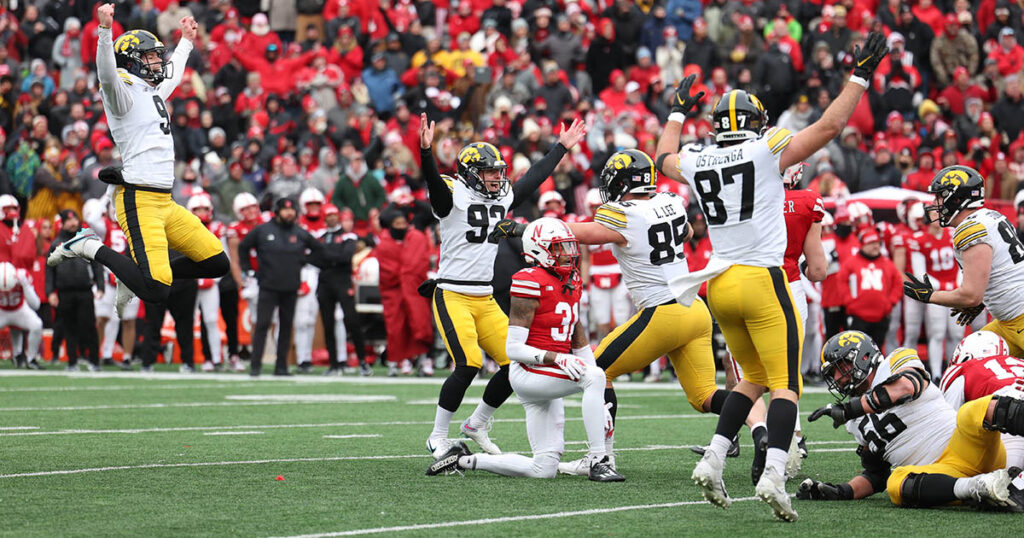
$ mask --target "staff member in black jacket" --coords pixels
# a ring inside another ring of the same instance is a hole
[[[56,267],[46,266],[46,292],[49,304],[56,309],[57,323],[62,326],[68,360],[67,370],[77,370],[77,360],[84,357],[90,362],[90,371],[100,371],[98,355],[98,336],[95,319],[93,286],[100,290],[104,289],[102,266],[97,262],[75,257]],[[51,244],[50,252],[75,236],[81,225],[80,218],[74,210],[66,209],[59,213],[62,220],[62,228],[57,237]]]
[[[352,257],[358,249],[360,240],[352,231],[352,217],[348,219],[348,230],[342,221],[339,209],[334,204],[327,204],[324,209],[324,216],[327,229],[321,237],[324,247],[321,257],[317,296],[321,319],[324,329],[325,341],[329,356],[330,366],[325,375],[340,375],[345,368],[346,357],[343,352],[339,358],[335,316],[336,305],[341,304],[345,332],[352,341],[359,359],[361,375],[366,376],[372,375],[372,369],[366,362],[365,342],[361,321],[356,310],[352,276]],[[345,348],[346,343],[344,336],[340,344]]]
[[[171,285],[168,299],[166,303],[145,302],[145,320],[143,341],[139,355],[142,360],[141,372],[153,372],[157,355],[162,352],[161,335],[166,312],[170,313],[174,321],[176,337],[181,362],[180,373],[195,373],[194,354],[193,325],[198,287],[197,279],[174,279]],[[168,252],[171,262],[184,255],[172,250]]]
[[[291,375],[287,368],[287,356],[291,341],[295,308],[300,281],[300,270],[307,261],[306,249],[318,257],[324,247],[313,236],[295,224],[297,213],[297,204],[292,198],[280,198],[274,203],[275,218],[255,228],[239,243],[238,252],[245,253],[255,248],[257,254],[258,268],[255,274],[259,288],[250,375],[255,377],[260,375],[263,352],[274,310],[278,308],[279,324],[276,362],[274,375]],[[238,256],[242,270],[252,277],[249,256]]]

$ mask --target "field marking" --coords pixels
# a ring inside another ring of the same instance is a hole
[[[255,381],[245,374],[217,373],[187,374],[172,372],[155,372],[151,373],[133,372],[68,372],[52,370],[45,371],[0,369],[0,378],[9,377],[43,377],[85,379],[115,379],[146,380],[180,380],[195,381],[200,380],[221,381],[254,384],[276,383],[299,384],[407,385],[436,386],[443,384],[448,375],[441,368],[435,377],[395,377],[375,376],[371,377],[351,376],[328,377],[322,376],[304,376],[284,377],[264,376]],[[681,389],[674,380],[657,383],[629,382],[616,384],[616,391],[664,391],[670,387],[677,389],[681,395]],[[804,394],[828,394],[826,387],[806,386],[802,389]],[[719,374],[719,382],[725,379]]]
[[[0,393],[9,392],[63,392],[86,391],[110,391],[133,390],[176,390],[222,388],[238,388],[262,386],[258,383],[207,383],[205,384],[183,384],[149,385],[145,384],[133,385],[101,385],[79,386],[49,387],[20,387],[0,388]]]
[[[36,430],[41,429],[37,426],[0,426],[0,430]]]
[[[397,401],[397,397],[392,395],[365,395],[343,394],[273,394],[253,395],[248,394],[244,395],[226,395],[225,399],[235,401],[277,402],[298,403],[368,403]]]
[[[331,402],[323,401],[240,401],[218,402],[183,402],[140,404],[117,404],[82,406],[32,407],[20,407],[0,408],[0,412],[52,411],[112,410],[123,409],[151,409],[174,408],[219,407],[244,406],[291,405],[304,405],[330,403],[366,403],[379,402],[385,400],[353,400],[343,402],[335,401]],[[386,397],[395,401],[394,397]]]
[[[418,399],[408,400],[404,402],[407,405],[422,405],[437,406],[437,398],[431,398],[429,399]],[[562,399],[565,408],[582,408],[582,403],[580,398],[567,397]],[[482,398],[467,397],[462,400],[462,405],[476,405],[482,402]],[[618,404],[617,409],[634,409],[646,407],[647,406],[632,404]],[[506,400],[506,404],[512,404],[521,405],[522,402],[513,394]]]
[[[294,458],[206,462],[176,463],[167,464],[162,463],[73,469],[19,473],[0,475],[0,479],[64,475],[111,471],[165,468],[199,467],[277,463],[349,461],[368,461],[418,458],[423,459],[429,458],[429,454],[392,455],[350,456],[305,458]],[[648,445],[641,447],[631,447],[617,448],[615,452],[638,452],[687,449],[692,445]],[[824,449],[811,451],[811,453],[848,451],[851,449]],[[586,453],[588,448],[566,450],[566,453]],[[511,454],[516,454],[519,452],[505,452]]]
[[[380,434],[348,434],[346,435],[324,435],[323,438],[328,439],[343,439],[366,438],[379,438],[383,436]]]
[[[203,435],[208,436],[214,436],[237,435],[261,435],[265,433],[262,431],[213,431],[211,432],[204,432]]]
[[[382,527],[292,536],[288,538],[318,538],[388,533],[415,530],[422,530],[477,525],[562,518],[579,516],[596,515],[618,512],[667,508],[700,505],[711,505],[706,501],[682,501],[680,502],[634,505],[540,514],[536,514],[456,521],[388,527]],[[732,502],[745,502],[757,500],[757,497],[732,498]]]

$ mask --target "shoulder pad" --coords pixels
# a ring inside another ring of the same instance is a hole
[[[626,209],[622,204],[615,202],[608,202],[599,207],[594,216],[594,221],[611,228],[623,229],[627,227],[627,220]]]
[[[891,352],[887,359],[889,361],[890,371],[894,374],[901,369],[908,368],[914,368],[925,369],[924,364],[919,357],[917,351],[907,348],[900,347]]]
[[[787,129],[779,127],[773,127],[766,132],[762,138],[766,143],[769,149],[773,155],[779,155],[792,139],[792,133]]]
[[[954,247],[958,250],[963,250],[983,240],[987,235],[987,228],[984,222],[979,219],[975,218],[975,214],[963,221],[954,231],[953,238]]]
[[[122,69],[118,69],[118,75],[124,83],[131,86],[135,83],[132,81],[131,75]]]
[[[536,298],[541,298],[541,285],[537,278],[537,275],[533,268],[527,268],[519,271],[513,275],[510,288],[510,294],[517,297]]]

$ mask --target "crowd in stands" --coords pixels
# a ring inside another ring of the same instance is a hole
[[[621,148],[637,148],[653,155],[675,85],[692,73],[707,96],[683,127],[684,142],[710,141],[709,108],[729,89],[742,88],[759,96],[773,124],[796,131],[814,122],[838,93],[869,30],[884,32],[891,50],[842,135],[807,161],[803,185],[835,200],[882,186],[925,191],[936,171],[955,162],[975,167],[984,176],[988,198],[1014,202],[1024,176],[1024,13],[1018,3],[1005,0],[452,0],[208,0],[117,0],[113,37],[129,29],[149,29],[172,50],[181,37],[176,21],[191,14],[200,24],[199,37],[186,65],[183,82],[169,100],[168,117],[178,160],[173,198],[182,205],[199,192],[211,196],[214,220],[229,223],[241,218],[232,208],[238,194],[251,193],[266,211],[281,197],[297,199],[309,187],[342,211],[368,250],[390,236],[396,212],[429,239],[428,259],[436,265],[437,234],[420,171],[418,134],[421,113],[438,124],[433,146],[441,173],[454,174],[457,150],[472,141],[490,141],[502,151],[514,181],[549,150],[561,128],[578,117],[588,122],[588,138],[565,157],[533,202],[517,209],[517,218],[534,219],[550,209],[565,215],[589,215],[587,198],[608,155]],[[0,194],[11,194],[20,202],[21,221],[0,227],[4,260],[30,270],[58,231],[53,219],[66,209],[81,215],[84,202],[104,196],[106,185],[97,180],[98,170],[119,162],[119,153],[107,130],[95,70],[98,1],[31,0],[0,7]],[[30,260],[14,260],[20,230],[38,250]],[[660,188],[688,195],[687,187],[661,177]],[[546,192],[557,192],[560,202],[539,204]]]

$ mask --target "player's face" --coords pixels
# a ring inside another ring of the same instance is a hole
[[[340,222],[340,216],[336,213],[331,213],[325,217],[325,223],[329,228],[333,228],[337,226]]]
[[[319,202],[311,202],[306,204],[305,208],[307,214],[314,215],[319,215],[322,207],[322,204]]]
[[[881,251],[881,243],[877,241],[872,241],[861,246],[863,252],[869,256],[874,257],[880,255]]]
[[[552,253],[556,258],[557,267],[572,267],[575,259],[579,254],[578,243],[574,241],[570,242],[554,243],[551,248]]]
[[[492,193],[498,192],[501,188],[503,174],[503,170],[485,170],[480,174],[486,189]]]
[[[149,51],[142,55],[142,60],[144,64],[152,71],[160,71],[162,68],[162,59],[160,55],[155,51]]]
[[[252,205],[242,209],[241,213],[245,221],[254,221],[258,219],[259,215],[259,207],[256,205]]]
[[[205,207],[198,207],[193,210],[193,212],[202,222],[206,223],[211,220],[212,213],[210,209]]]
[[[297,214],[296,210],[293,208],[282,208],[279,212],[279,217],[282,222],[289,223],[294,222],[296,218]]]

